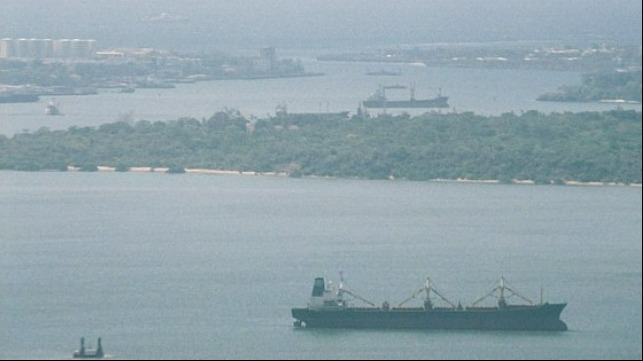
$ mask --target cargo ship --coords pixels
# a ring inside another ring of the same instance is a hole
[[[80,342],[80,349],[73,353],[73,358],[86,359],[102,359],[105,355],[102,346],[101,342],[101,338],[99,336],[97,343],[97,349],[89,349],[85,347],[84,337],[81,337]]]
[[[338,289],[326,283],[323,277],[317,277],[314,282],[312,293],[308,306],[304,308],[292,308],[291,312],[294,319],[294,327],[320,328],[425,329],[492,330],[547,331],[567,331],[567,326],[559,317],[567,303],[542,303],[536,304],[516,292],[501,278],[499,284],[484,296],[467,307],[463,307],[459,302],[456,306],[431,285],[431,280],[427,278],[423,287],[395,307],[391,307],[387,301],[379,307],[345,287],[342,276]],[[405,307],[404,304],[424,293],[423,307]],[[345,294],[368,304],[368,307],[354,307],[348,305]],[[497,305],[492,307],[479,305],[491,296],[497,298]],[[521,299],[524,304],[508,304],[506,299],[514,296]],[[434,301],[446,305],[440,307]]]
[[[275,114],[276,118],[285,119],[308,120],[344,120],[349,119],[349,111],[330,112],[330,111],[321,112],[298,113],[292,113],[288,112],[286,104],[282,103],[276,107]]]
[[[362,104],[367,108],[444,108],[449,108],[448,97],[443,95],[439,92],[436,97],[429,99],[415,99],[415,88],[412,84],[410,88],[410,100],[390,100],[386,97],[385,90],[386,87],[381,87],[366,100],[362,101]]]

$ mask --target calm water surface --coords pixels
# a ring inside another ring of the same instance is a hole
[[[237,358],[288,359],[459,359],[463,358],[546,359],[641,359],[641,188],[499,185],[256,177],[117,173],[36,173],[0,172],[0,359],[69,359],[82,335],[94,344],[100,335],[107,353],[116,359]],[[379,305],[386,299],[395,305],[420,287],[425,276],[431,276],[437,289],[453,301],[468,304],[485,293],[502,274],[522,293],[538,302],[541,285],[547,300],[569,302],[561,317],[571,330],[563,333],[518,332],[309,330],[293,329],[290,308],[305,305],[315,276],[338,280],[338,271],[343,270],[350,288]]]

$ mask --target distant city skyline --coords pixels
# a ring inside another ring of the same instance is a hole
[[[27,38],[19,38],[15,39],[9,38],[2,38],[0,41],[0,59],[7,58],[31,58],[35,59],[56,58],[92,58],[95,54],[96,48],[94,39],[49,39]]]
[[[120,0],[102,1],[61,0],[55,1],[27,0],[0,0],[0,38],[95,38],[101,47],[149,47],[187,51],[204,51],[263,47],[295,48],[362,47],[407,44],[450,42],[557,41],[564,45],[582,46],[598,42],[614,42],[627,45],[641,44],[641,3],[636,0],[545,0],[541,1],[523,0],[504,1],[498,0],[419,0],[385,1],[352,0],[300,1],[292,0],[254,1],[246,0],[224,1],[189,0],[185,1],[153,0]]]

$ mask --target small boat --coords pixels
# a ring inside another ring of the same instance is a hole
[[[157,16],[148,16],[143,18],[143,22],[154,23],[185,23],[189,21],[187,17],[180,15],[174,15],[166,12],[162,12]]]
[[[381,70],[374,71],[370,71],[366,73],[366,75],[371,76],[401,76],[401,71],[392,71],[384,69],[379,69]]]
[[[48,115],[56,116],[58,115],[62,115],[57,105],[54,100],[52,100],[48,102],[45,108],[45,114]]]
[[[80,349],[73,353],[73,358],[88,359],[96,359],[103,358],[104,354],[101,343],[101,339],[99,336],[97,343],[97,349],[86,349],[84,342],[84,337],[81,337],[80,342],[81,342]]]
[[[407,86],[406,86],[399,84],[395,84],[391,85],[383,86],[383,89],[407,89]]]
[[[121,86],[118,91],[118,93],[133,93],[135,92],[135,88],[132,86]]]

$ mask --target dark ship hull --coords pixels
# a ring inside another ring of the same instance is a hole
[[[397,100],[397,101],[377,99],[378,100],[366,100],[362,102],[365,108],[371,108],[448,108],[448,97],[442,96],[438,96],[438,97],[431,99],[418,100],[414,99],[408,100]]]
[[[422,308],[396,308],[387,310],[379,308],[349,308],[330,310],[313,310],[306,308],[292,308],[292,315],[296,320],[295,325],[311,328],[413,329],[501,330],[566,331],[567,325],[558,318],[566,304],[546,304],[530,306],[509,306],[505,308],[469,308],[460,310],[451,308],[426,310]]]

